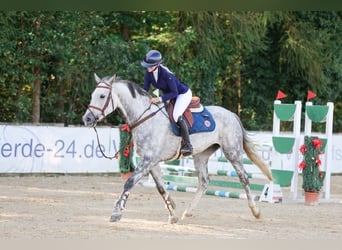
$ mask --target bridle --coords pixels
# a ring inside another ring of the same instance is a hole
[[[101,112],[101,115],[106,116],[104,112],[107,108],[108,107],[110,102],[114,111],[114,102],[112,96],[112,86],[105,83],[103,83],[107,86],[100,86],[99,84],[95,87],[98,88],[103,88],[108,90],[109,92],[108,96],[107,97],[106,101],[103,107],[102,108],[95,106],[92,105],[88,105],[88,109],[92,114],[94,117],[95,119],[95,116],[91,109],[93,109],[97,110]]]

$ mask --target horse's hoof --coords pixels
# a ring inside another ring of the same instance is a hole
[[[185,212],[184,212],[181,218],[181,220],[183,220],[187,218],[192,217],[192,214]]]
[[[116,222],[120,220],[121,218],[121,214],[119,214],[113,213],[110,218],[110,222]]]
[[[261,215],[261,212],[259,208],[255,207],[253,208],[251,208],[252,213],[256,219],[260,219]]]
[[[178,222],[178,217],[174,216],[170,217],[169,218],[169,222],[170,224],[174,224]]]

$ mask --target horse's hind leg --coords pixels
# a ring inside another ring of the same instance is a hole
[[[151,169],[150,173],[154,180],[158,191],[162,197],[164,201],[165,205],[169,212],[169,222],[172,224],[177,222],[178,221],[178,217],[175,215],[174,211],[176,207],[175,203],[174,202],[171,198],[165,187],[162,177],[161,169],[160,169],[159,165]]]
[[[240,182],[245,190],[249,208],[251,209],[251,211],[255,218],[260,218],[260,209],[257,207],[250,189],[250,185],[248,177],[248,174],[244,168],[242,161],[243,160],[239,160],[233,161],[231,160],[226,156],[230,161],[236,171],[237,174],[239,178]]]

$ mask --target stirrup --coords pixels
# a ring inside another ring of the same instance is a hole
[[[192,146],[190,145],[185,145],[183,146],[182,146],[181,150],[181,154],[184,156],[188,156],[192,155]]]

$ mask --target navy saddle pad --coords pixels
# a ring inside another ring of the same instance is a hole
[[[215,126],[215,121],[210,113],[204,106],[202,112],[192,112],[192,113],[194,120],[193,126],[190,128],[189,126],[189,134],[191,134],[203,132],[209,132],[214,130],[216,125]],[[177,125],[170,120],[171,126],[173,131],[176,136],[180,136],[180,130]]]

